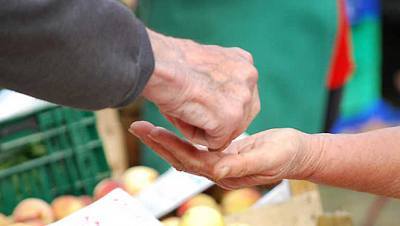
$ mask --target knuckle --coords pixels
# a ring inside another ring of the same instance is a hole
[[[260,112],[261,108],[261,104],[259,99],[257,98],[256,102],[254,104],[254,110],[253,108],[254,114],[258,114]]]
[[[253,61],[253,57],[252,54],[245,50],[240,48],[237,48],[240,53],[244,56],[246,57],[246,59],[252,63],[253,63],[254,59]]]
[[[254,64],[254,59],[251,53],[248,52],[244,50],[242,50],[243,52],[246,56],[248,60],[251,64]]]
[[[237,47],[231,47],[233,48],[229,48],[234,51],[235,51],[243,57],[252,64],[254,63],[254,60],[252,54],[245,50],[241,48]]]
[[[234,51],[240,52],[243,51],[241,48],[237,47],[230,47],[232,48],[228,48]]]
[[[245,82],[243,83],[245,85],[253,88],[257,84],[259,76],[258,70],[252,65],[251,65],[247,63],[242,63],[241,66],[241,70],[239,71],[237,71],[236,75],[239,79],[240,80]]]
[[[256,84],[258,81],[259,73],[258,75],[258,71],[254,66],[250,66],[252,67],[249,67],[248,77],[248,81],[252,84]]]
[[[245,104],[250,103],[252,99],[252,94],[250,90],[248,89],[244,89],[244,90],[240,92],[241,97],[244,103]]]

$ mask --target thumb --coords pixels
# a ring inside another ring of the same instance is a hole
[[[214,167],[214,174],[216,180],[220,180],[226,178],[234,178],[257,174],[261,171],[262,167],[260,164],[262,164],[259,157],[254,153],[258,153],[255,149],[253,153],[253,151],[241,153],[240,152],[233,154],[228,154],[216,163]]]

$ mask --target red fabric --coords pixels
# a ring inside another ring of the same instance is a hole
[[[331,90],[337,89],[341,87],[346,83],[352,72],[353,67],[352,52],[350,36],[351,35],[349,19],[346,12],[346,6],[345,0],[337,0],[339,9],[338,24],[338,33],[336,38],[331,66],[328,76],[328,88]]]

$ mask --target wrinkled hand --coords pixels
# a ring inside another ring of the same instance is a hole
[[[228,148],[221,152],[209,152],[205,150],[200,150],[190,143],[180,139],[172,133],[163,128],[156,127],[147,122],[136,122],[132,124],[131,132],[138,137],[178,170],[206,177],[214,181],[219,185],[227,189],[234,189],[251,186],[275,183],[283,179],[305,179],[313,173],[315,163],[318,157],[309,147],[308,143],[308,139],[313,139],[311,135],[305,134],[293,129],[275,129],[262,132],[232,143]]]
[[[252,56],[245,51],[238,48],[224,48],[217,46],[201,45],[189,40],[171,38],[149,31],[150,38],[154,52],[156,65],[155,70],[143,93],[145,97],[156,104],[163,115],[182,132],[185,137],[193,143],[204,145],[212,149],[221,149],[225,147],[245,130],[259,111],[260,107],[257,84],[258,73],[253,64]]]

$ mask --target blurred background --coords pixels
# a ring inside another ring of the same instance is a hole
[[[229,47],[238,46],[252,53],[260,75],[259,85],[262,110],[248,130],[249,134],[276,127],[293,127],[309,133],[329,132],[336,133],[357,133],[385,127],[400,125],[400,0],[332,0],[328,1],[234,0],[229,1],[219,0],[124,0],[125,4],[149,27],[159,32],[173,36],[192,39],[202,43],[220,45]],[[33,189],[28,190],[15,184],[30,183],[33,174],[43,183],[56,183],[57,187],[52,186],[52,195],[42,197],[49,200],[72,189],[73,193],[91,193],[96,183],[111,174],[118,177],[130,166],[143,165],[155,169],[161,174],[171,167],[125,131],[133,120],[143,119],[174,130],[151,102],[140,100],[128,107],[118,110],[109,109],[94,113],[59,107],[21,96],[3,89],[0,94],[0,187],[3,191],[0,200],[6,201],[6,195],[12,194],[22,200],[25,193],[41,195]],[[400,201],[326,186],[320,186],[323,205],[326,210],[345,210],[351,212],[355,226],[390,226],[399,225]],[[55,179],[50,174],[46,180],[43,171],[50,169],[67,178],[76,174],[73,185],[62,177]],[[14,205],[14,200],[1,205]],[[4,181],[12,182],[9,187]]]

